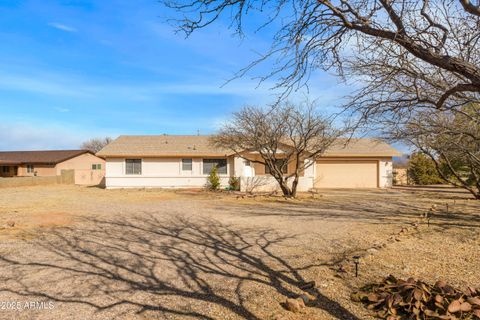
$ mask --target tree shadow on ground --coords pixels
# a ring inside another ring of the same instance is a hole
[[[242,216],[255,217],[265,216],[276,217],[284,216],[292,219],[322,219],[332,221],[350,221],[384,225],[389,224],[396,224],[401,225],[421,219],[424,214],[429,212],[433,202],[426,200],[395,197],[375,198],[346,197],[337,199],[320,199],[316,201],[304,201],[281,203],[261,203],[255,204],[238,202],[222,209]],[[448,213],[445,206],[439,204],[434,214],[430,214],[430,225],[443,229],[456,228],[480,229],[480,203],[474,200],[464,204],[450,204]]]
[[[264,296],[272,297],[272,291],[286,297],[296,297],[301,284],[309,280],[302,277],[302,271],[322,265],[333,265],[337,262],[294,266],[296,261],[275,252],[287,241],[296,237],[280,235],[272,230],[252,228],[238,229],[211,219],[202,219],[190,217],[177,217],[167,221],[152,214],[142,214],[136,217],[118,218],[112,220],[88,219],[78,226],[52,230],[49,234],[35,241],[35,252],[0,256],[0,264],[2,271],[0,290],[1,294],[8,294],[42,298],[68,304],[77,304],[93,308],[96,313],[107,312],[117,318],[120,313],[148,314],[152,311],[157,317],[174,318],[222,319],[228,318],[251,319],[263,319],[266,313],[258,309],[269,308],[268,304],[256,305],[256,299]],[[318,298],[311,303],[309,310],[323,310],[333,318],[342,319],[358,319],[352,313],[314,288],[313,294]],[[283,301],[276,300],[277,306]]]

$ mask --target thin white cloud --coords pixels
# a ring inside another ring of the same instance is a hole
[[[160,95],[170,94],[179,95],[185,95],[189,94],[198,95],[233,95],[249,97],[253,95],[271,96],[275,93],[268,89],[269,83],[257,88],[257,81],[240,80],[232,82],[227,85],[223,86],[225,80],[219,79],[208,79],[198,78],[176,83],[170,83],[148,82],[131,84],[117,83],[107,84],[86,79],[78,78],[70,75],[40,72],[38,73],[25,73],[9,72],[6,70],[1,70],[0,77],[0,90],[10,90],[55,96],[86,97],[94,97],[100,95],[111,95],[115,97],[121,96],[129,100],[142,101],[154,99]]]
[[[52,22],[48,24],[48,25],[59,30],[61,30],[67,32],[77,32],[78,30],[76,28],[63,24],[55,22]]]
[[[70,109],[62,107],[58,107],[54,108],[56,111],[62,113],[66,113],[70,111]]]
[[[98,130],[99,131],[91,130],[87,131],[83,129],[75,128],[71,128],[71,125],[58,123],[41,123],[26,121],[5,121],[0,124],[0,150],[5,151],[30,150],[44,150],[67,149],[76,149],[80,147],[81,143],[91,138],[98,136],[110,136],[115,137],[116,135]]]
[[[106,83],[92,79],[75,76],[76,75],[39,71],[21,72],[0,68],[0,90],[9,90],[57,97],[86,98],[105,97],[115,99],[122,99],[126,101],[157,101],[168,95],[180,96],[185,95],[227,95],[237,97],[243,100],[243,104],[255,104],[262,105],[274,102],[281,90],[271,90],[275,85],[274,81],[269,80],[259,85],[258,81],[244,78],[234,80],[226,84],[221,74],[211,77],[192,76],[181,82],[170,82],[166,83],[146,81],[139,83],[120,83],[116,82]],[[348,88],[344,85],[339,84],[332,89],[332,84],[319,81],[315,81],[316,85],[309,88],[308,93],[305,88],[294,93],[289,97],[289,101],[303,101],[307,96],[311,99],[316,99],[322,107],[330,107],[338,104],[341,98],[346,92]],[[55,110],[61,112],[69,112],[68,108],[60,107]]]
[[[78,90],[75,90],[68,81],[53,78],[48,75],[36,74],[38,75],[16,74],[7,74],[7,72],[3,71],[0,76],[0,89],[5,90],[11,90],[50,95],[76,96],[80,95]]]

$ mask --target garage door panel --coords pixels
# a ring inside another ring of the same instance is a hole
[[[369,160],[337,160],[333,161],[318,161],[316,165],[316,169],[315,188],[376,188],[378,185],[378,168],[377,161],[373,160],[369,161]]]

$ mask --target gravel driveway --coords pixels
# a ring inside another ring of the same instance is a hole
[[[362,306],[351,302],[349,298],[352,291],[371,281],[376,281],[389,274],[401,277],[417,277],[430,282],[442,278],[457,286],[480,286],[480,278],[476,269],[480,263],[479,245],[480,205],[462,193],[436,193],[405,190],[321,191],[318,198],[290,201],[274,198],[239,198],[235,195],[214,194],[190,191],[107,190],[69,186],[50,186],[0,189],[0,213],[3,223],[0,252],[0,319],[370,319],[370,315]],[[307,291],[310,300],[300,314],[287,311],[284,306],[285,299],[305,293],[299,287],[310,281],[315,281],[315,287]],[[354,278],[352,255],[361,255],[360,276]],[[436,204],[430,223],[420,217]]]

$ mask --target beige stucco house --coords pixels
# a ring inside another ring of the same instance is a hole
[[[41,176],[60,176],[63,170],[74,170],[76,184],[93,185],[101,183],[105,174],[105,160],[96,156],[91,152],[87,150],[51,150],[47,151],[14,151],[0,152],[0,177],[18,177]]]
[[[263,165],[249,161],[230,152],[212,147],[209,141],[209,136],[190,136],[161,135],[157,136],[121,136],[96,154],[106,160],[106,174],[105,179],[107,188],[197,188],[205,186],[207,177],[212,167],[216,165],[223,186],[227,186],[229,177],[234,176],[240,178],[242,191],[261,191],[277,189],[277,185],[273,177],[269,175]],[[316,188],[387,188],[392,186],[392,157],[401,154],[385,142],[374,139],[352,139],[347,145],[344,140],[339,140],[318,160],[306,168],[301,176],[298,191],[306,191]],[[286,174],[292,173],[294,164],[290,164]],[[256,154],[250,154],[249,159],[255,158]]]

